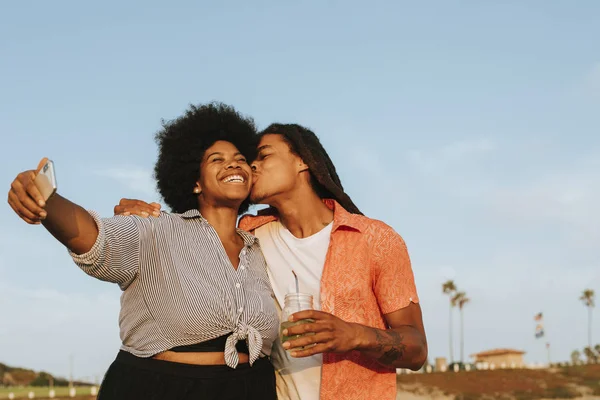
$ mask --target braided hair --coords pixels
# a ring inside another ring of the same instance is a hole
[[[274,123],[262,131],[259,135],[261,137],[267,134],[280,134],[288,144],[292,152],[300,157],[308,166],[311,179],[311,185],[319,197],[323,199],[328,198],[336,200],[344,209],[351,213],[363,215],[349,196],[345,193],[339,177],[331,160],[315,133],[308,129],[297,124],[288,124]]]

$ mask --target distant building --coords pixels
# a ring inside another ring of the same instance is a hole
[[[435,358],[435,370],[439,372],[444,372],[448,369],[447,362],[446,358],[444,357],[437,357],[439,358]]]
[[[524,351],[512,349],[495,349],[486,351],[471,355],[471,357],[475,359],[474,363],[484,363],[493,364],[497,367],[499,367],[503,364],[507,366],[515,365],[516,366],[520,366],[524,364],[523,356],[525,353]]]

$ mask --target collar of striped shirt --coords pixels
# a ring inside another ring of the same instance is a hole
[[[245,247],[251,247],[255,243],[259,243],[258,238],[244,230],[237,228],[236,230],[242,238],[244,242]],[[201,214],[198,209],[191,209],[181,214],[180,214],[182,218],[187,219],[191,219],[198,218],[204,223],[211,225]]]

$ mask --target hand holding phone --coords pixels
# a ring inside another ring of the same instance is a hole
[[[43,198],[44,201],[47,201],[55,192],[56,194],[57,186],[54,164],[53,161],[47,158],[43,158],[40,162],[37,169],[36,174],[34,181],[35,184]]]
[[[30,170],[24,171],[18,174],[11,184],[8,196],[8,203],[18,216],[29,224],[40,224],[42,220],[46,218],[45,202],[55,193],[57,188],[53,162],[44,157],[39,164],[37,170]]]

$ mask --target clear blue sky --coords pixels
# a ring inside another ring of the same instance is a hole
[[[480,1],[365,2],[332,0],[296,2],[233,1],[203,6],[193,1],[163,2],[5,2],[0,7],[0,182],[6,190],[17,172],[35,167],[42,155],[55,159],[61,194],[108,216],[121,196],[157,200],[150,173],[157,153],[153,138],[162,118],[176,117],[191,103],[221,100],[254,117],[261,128],[274,121],[302,123],[317,132],[330,153],[347,190],[365,214],[388,222],[405,238],[412,258],[430,345],[430,358],[448,355],[448,301],[441,293],[441,282],[452,277],[473,301],[465,308],[465,354],[498,347],[524,348],[528,361],[545,361],[545,341],[551,341],[553,360],[566,360],[572,350],[586,345],[587,312],[577,298],[586,286],[600,292],[600,156],[600,47],[600,3],[593,1]],[[73,353],[76,377],[100,377],[116,354],[119,344],[117,321],[120,293],[117,287],[86,276],[70,260],[65,250],[42,228],[25,225],[6,204],[0,210],[0,362],[68,375],[68,356]],[[535,341],[533,315],[544,311],[548,337]],[[600,319],[595,318],[595,343],[600,342]]]

